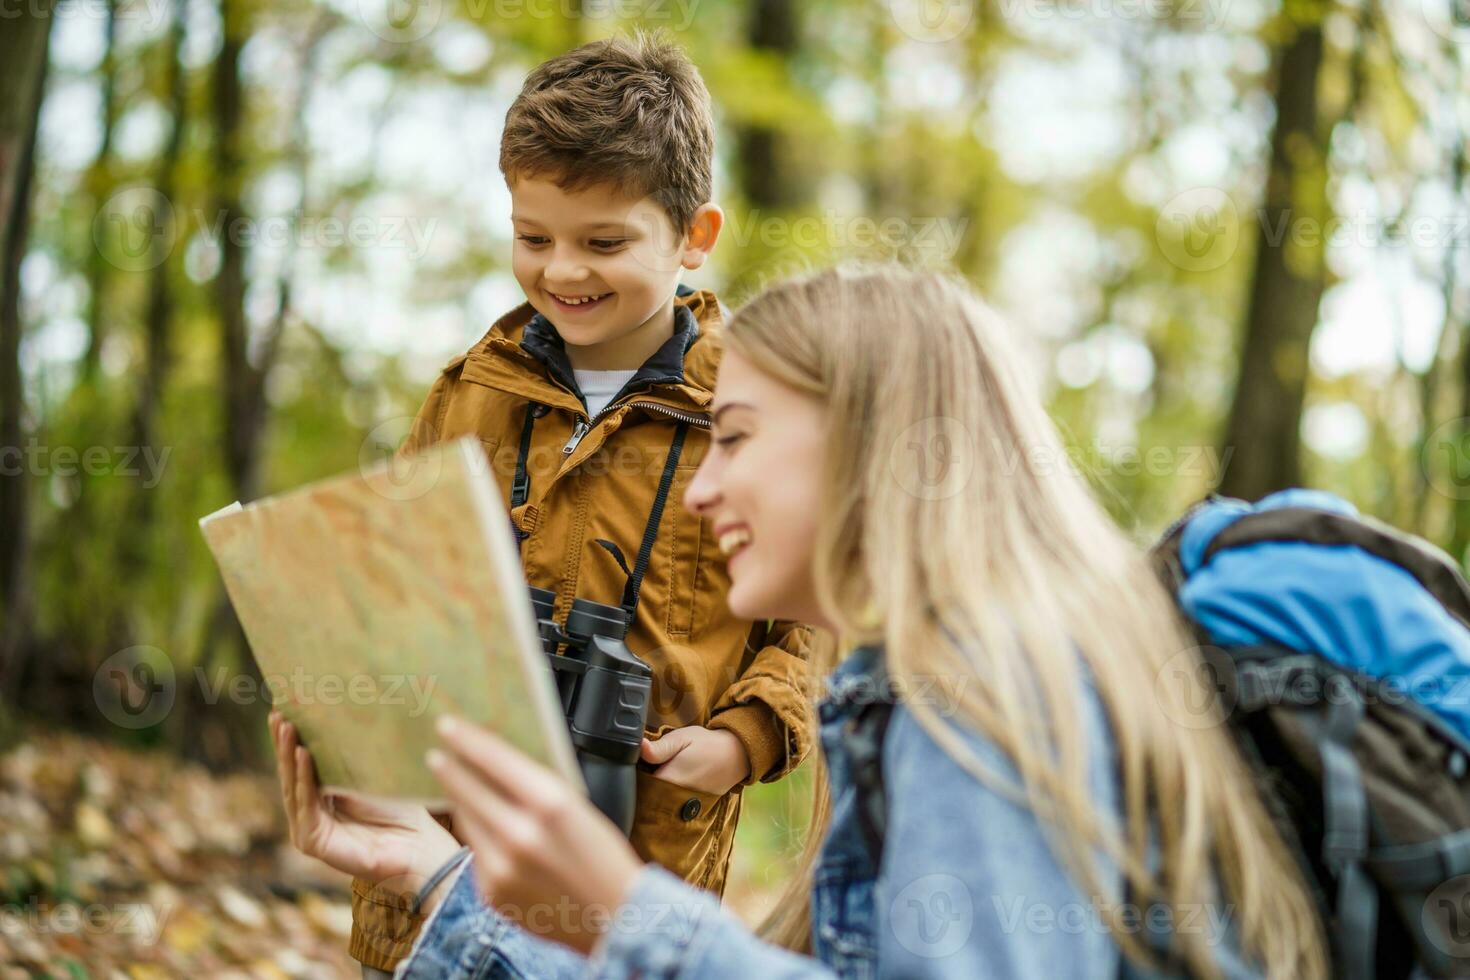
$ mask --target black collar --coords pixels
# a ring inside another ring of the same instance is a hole
[[[680,384],[684,382],[684,362],[688,349],[699,337],[698,321],[687,305],[676,304],[674,308],[674,333],[638,370],[633,377],[614,398],[614,402],[628,392],[658,384]],[[565,350],[564,342],[552,324],[538,312],[526,325],[520,347],[544,365],[552,378],[573,393],[586,405]],[[682,297],[693,293],[692,288],[680,284],[676,295]]]

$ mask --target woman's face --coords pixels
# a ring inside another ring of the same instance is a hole
[[[733,583],[727,599],[732,612],[743,619],[791,619],[822,627],[827,625],[816,601],[812,569],[825,447],[823,402],[773,379],[735,351],[727,351],[722,359],[714,401],[712,445],[685,494],[685,507],[712,524]]]

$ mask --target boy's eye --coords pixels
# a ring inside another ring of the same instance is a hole
[[[627,243],[627,239],[594,239],[589,241],[589,244],[598,249],[611,249],[619,247]]]
[[[734,433],[716,438],[713,442],[722,447],[729,447],[737,443],[745,437],[745,433]]]
[[[532,246],[540,246],[545,244],[549,241],[546,237],[526,234],[517,235],[518,239]]]

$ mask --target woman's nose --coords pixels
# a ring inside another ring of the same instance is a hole
[[[716,485],[716,478],[711,460],[708,456],[701,463],[684,493],[683,502],[685,509],[696,516],[703,516],[718,500],[718,491]]]

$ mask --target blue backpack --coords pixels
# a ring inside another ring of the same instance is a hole
[[[1457,563],[1428,543],[1362,516],[1346,501],[1322,492],[1289,489],[1253,504],[1215,496],[1198,505],[1166,532],[1152,557],[1201,644],[1199,664],[1218,697],[1208,710],[1223,714],[1317,896],[1332,947],[1334,975],[1350,977],[1463,976],[1470,970],[1470,593]]]
[[[1361,516],[1349,503],[1326,493],[1290,489],[1253,504],[1215,496],[1194,507],[1169,529],[1151,553],[1156,567],[1196,635],[1199,651],[1164,669],[1202,669],[1213,694],[1178,723],[1228,726],[1316,898],[1332,946],[1333,974],[1342,977],[1470,976],[1470,589],[1454,561],[1422,540]],[[882,853],[887,814],[880,755],[893,704],[876,698],[849,724],[848,735],[860,827],[874,856]]]

